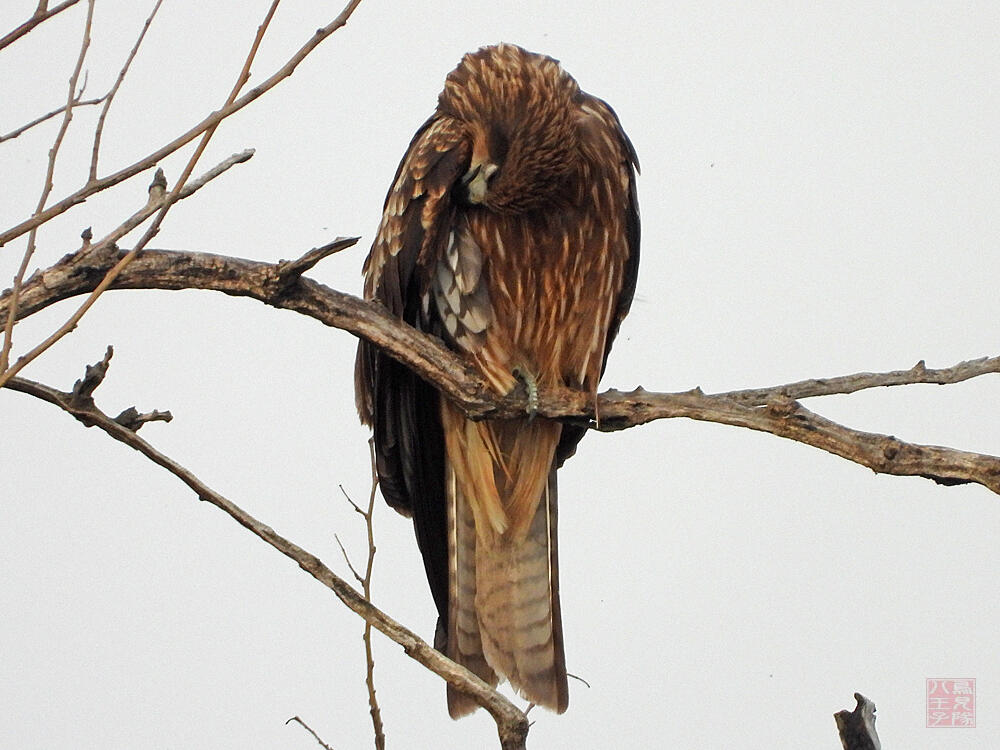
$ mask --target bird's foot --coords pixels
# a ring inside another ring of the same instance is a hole
[[[537,380],[533,374],[526,369],[521,367],[515,367],[512,374],[523,383],[527,396],[527,405],[525,410],[528,415],[530,421],[534,419],[537,414],[538,406],[538,389]]]

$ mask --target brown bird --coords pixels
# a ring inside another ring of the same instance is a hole
[[[507,394],[523,380],[531,400],[537,388],[571,387],[595,395],[609,349],[633,296],[639,256],[639,219],[635,189],[636,155],[612,108],[584,92],[555,59],[501,43],[466,55],[446,80],[436,111],[415,134],[386,198],[380,229],[364,266],[365,294],[411,325],[442,340],[476,367],[498,394]],[[373,427],[380,489],[390,506],[411,517],[439,618],[434,646],[494,686],[504,676],[525,699],[562,713],[569,704],[559,600],[556,469],[571,455],[586,429],[539,417],[473,422],[434,388],[368,342],[360,342],[356,370],[357,406],[363,422]],[[448,708],[455,719],[475,709],[475,703],[448,685]]]

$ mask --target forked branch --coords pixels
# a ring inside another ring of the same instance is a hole
[[[376,549],[374,533],[374,512],[378,483],[374,445],[374,440],[369,439],[371,474],[371,485],[366,509],[358,506],[341,485],[340,489],[345,499],[364,520],[367,536],[367,560],[363,576],[354,566],[339,537],[335,537],[347,564],[355,578],[362,588],[362,594],[365,600],[371,602],[371,583]],[[374,677],[374,661],[371,638],[371,623],[366,622],[363,635],[366,660],[366,683],[368,694],[370,716],[372,721],[376,750],[385,750],[385,737],[380,707],[377,698]]]

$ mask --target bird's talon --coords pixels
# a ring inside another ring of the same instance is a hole
[[[537,380],[531,373],[524,369],[520,368],[513,368],[513,375],[524,384],[527,396],[527,405],[525,410],[528,415],[530,421],[534,419],[537,414],[538,408],[538,391]]]

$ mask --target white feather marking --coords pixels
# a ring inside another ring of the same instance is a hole
[[[447,303],[452,312],[461,319],[463,314],[463,298],[457,285],[452,281],[452,285],[445,292]]]
[[[468,232],[463,232],[458,241],[455,266],[456,272],[456,280],[462,292],[466,294],[472,293],[480,282],[483,264],[482,252]]]
[[[445,256],[447,261],[447,264],[453,272],[457,273],[459,269],[459,244],[460,240],[455,231],[453,229],[450,234]]]
[[[495,231],[496,244],[494,248],[498,256],[501,260],[505,259],[505,247],[501,235],[499,227],[497,227]]]
[[[460,316],[463,324],[472,332],[477,333],[482,333],[487,327],[492,319],[491,311],[489,307],[489,302],[485,287],[480,287],[475,296],[470,299],[466,299],[467,304]]]

